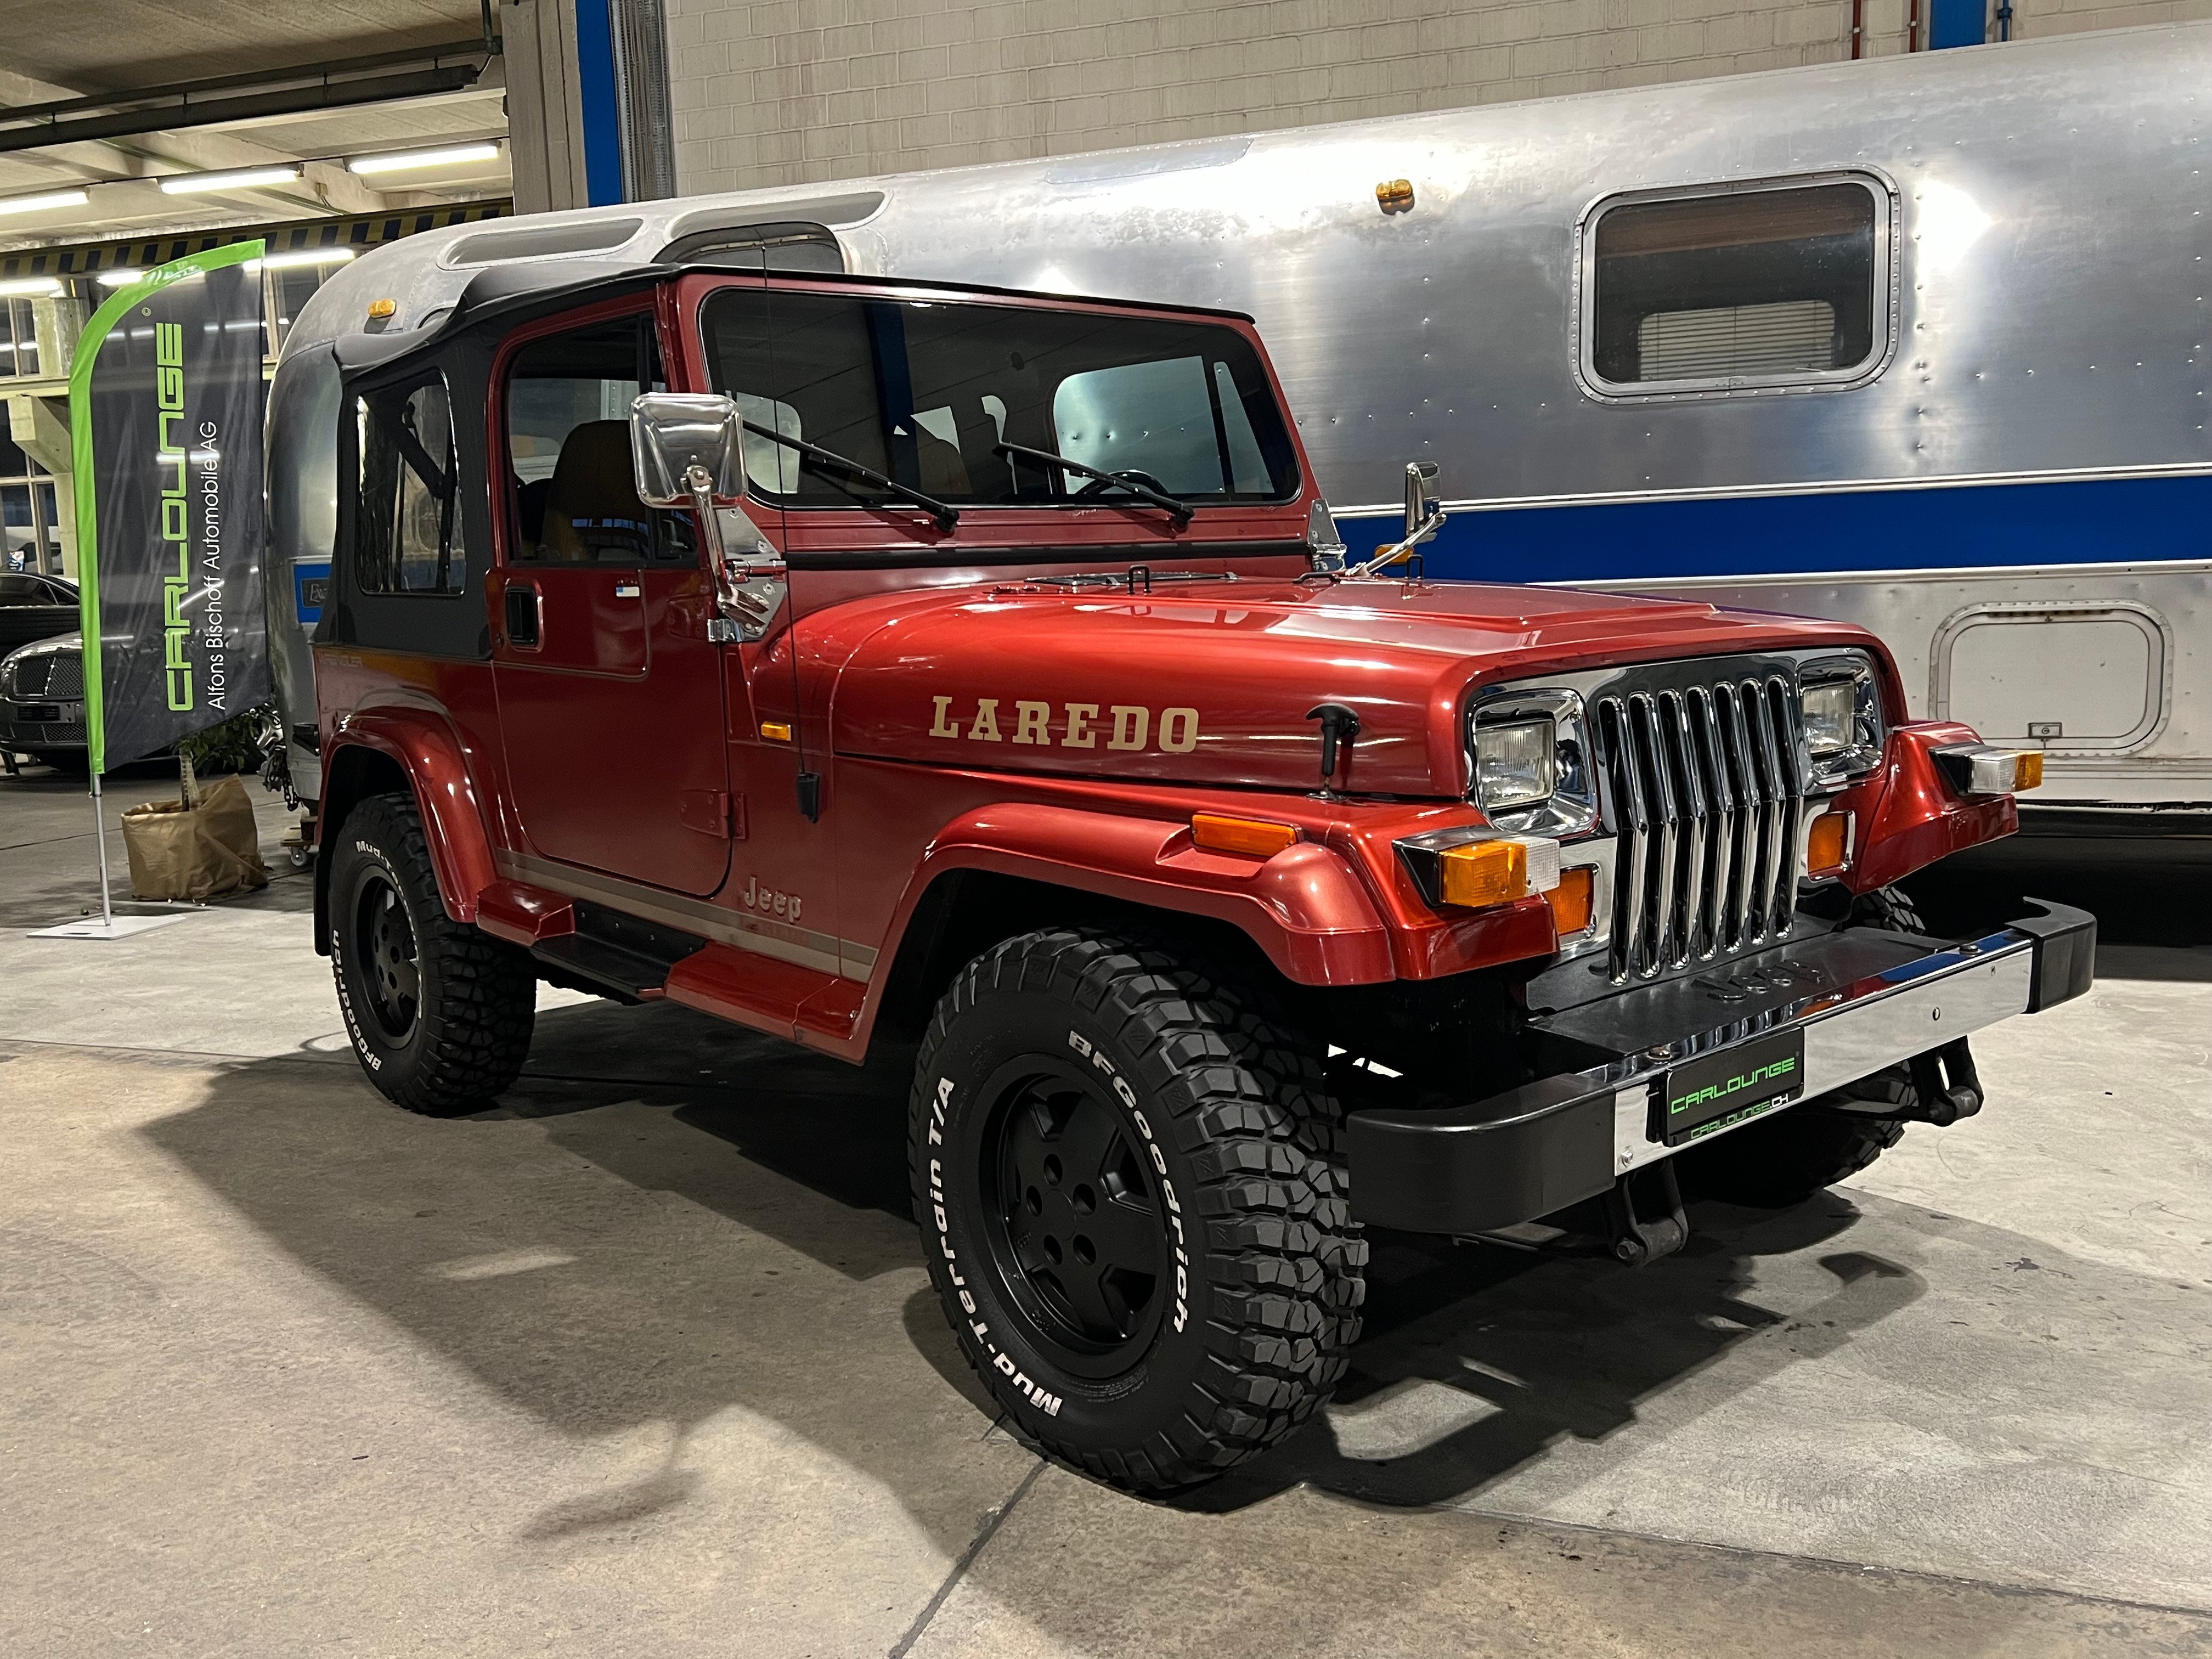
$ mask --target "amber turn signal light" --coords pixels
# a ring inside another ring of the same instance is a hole
[[[1937,748],[1929,751],[1954,789],[1965,795],[1982,795],[2017,793],[2038,787],[2043,780],[2044,752],[2041,749],[2010,748],[1969,743]]]
[[[1300,831],[1291,826],[1272,822],[1200,812],[1191,819],[1193,840],[1197,846],[1209,850],[1268,857],[1297,842]]]
[[[1557,840],[1539,836],[1504,836],[1486,829],[1471,827],[1424,833],[1394,842],[1401,864],[1426,903],[1433,907],[1480,908],[1506,903],[1557,888],[1561,881],[1560,847]]]
[[[1560,880],[1558,842],[1541,838],[1500,839],[1470,843],[1445,849],[1439,858],[1441,896],[1444,903],[1466,908],[1485,908],[1510,902],[1555,887]]]
[[[1557,933],[1563,939],[1588,932],[1591,923],[1594,889],[1594,869],[1588,866],[1565,870],[1558,885],[1545,894],[1553,911]]]
[[[1848,861],[1852,814],[1841,811],[1831,811],[1814,818],[1808,830],[1807,842],[1807,867],[1808,874],[1816,877],[1832,875],[1842,872]]]
[[[762,721],[758,728],[762,737],[772,741],[789,743],[792,739],[792,727],[787,723],[774,721]]]

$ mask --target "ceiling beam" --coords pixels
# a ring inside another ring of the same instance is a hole
[[[173,100],[185,100],[215,92],[250,87],[271,89],[297,82],[327,81],[331,76],[356,75],[407,64],[441,64],[447,58],[481,58],[498,55],[501,48],[496,35],[480,40],[467,40],[273,69],[261,70],[100,94],[73,92],[69,97],[29,105],[0,107],[0,121],[36,120],[149,101]]]
[[[481,65],[463,64],[388,76],[323,82],[278,91],[109,114],[0,129],[0,154],[90,140],[225,124],[261,117],[338,108],[463,90],[480,77]],[[21,112],[0,112],[0,121],[10,118]]]

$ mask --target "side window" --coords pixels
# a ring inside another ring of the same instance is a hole
[[[362,593],[453,595],[464,591],[466,567],[459,516],[455,437],[447,385],[441,379],[358,396],[356,400],[359,483],[354,556],[356,585]]]
[[[511,521],[516,532],[514,557],[526,562],[586,563],[624,567],[693,562],[695,556],[688,519],[648,508],[636,495],[628,427],[631,404],[641,391],[666,389],[651,318],[637,316],[568,331],[531,343],[517,355],[508,372],[505,398]]]
[[[1600,206],[1585,223],[1583,370],[1598,389],[1617,396],[1856,383],[1882,362],[1889,343],[1889,196],[1874,179],[1854,177],[1831,182],[1631,199]]]

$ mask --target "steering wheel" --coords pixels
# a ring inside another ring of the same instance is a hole
[[[1167,494],[1164,485],[1154,476],[1142,471],[1131,470],[1115,474],[1112,478],[1093,478],[1074,492],[1079,498],[1100,495],[1116,488],[1127,488],[1129,483],[1139,484],[1161,494]]]

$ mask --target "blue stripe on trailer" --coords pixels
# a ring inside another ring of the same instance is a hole
[[[1507,581],[1598,581],[1701,576],[1766,576],[1810,573],[2179,561],[2212,558],[2212,474],[1852,490],[1791,495],[1618,501],[1455,512],[1424,551],[1426,574],[1446,578]],[[1339,523],[1355,562],[1400,532],[1396,519],[1341,516]]]

